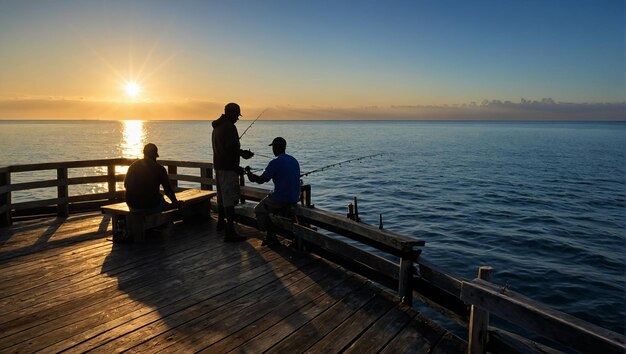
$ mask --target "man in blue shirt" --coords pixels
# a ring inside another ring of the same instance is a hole
[[[276,158],[269,162],[262,175],[257,176],[248,169],[246,170],[249,181],[261,184],[272,180],[274,184],[274,191],[260,202],[255,208],[256,217],[259,229],[267,231],[267,236],[262,245],[271,246],[276,245],[278,242],[269,214],[279,211],[297,203],[300,199],[300,169],[298,161],[293,157],[285,153],[286,149],[286,140],[281,137],[276,137],[270,145]]]

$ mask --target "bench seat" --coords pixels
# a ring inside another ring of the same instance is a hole
[[[214,191],[210,191],[194,189],[189,189],[176,193],[176,196],[181,205],[180,209],[170,209],[157,213],[148,213],[140,211],[131,211],[125,202],[108,205],[101,207],[101,213],[112,216],[113,230],[113,242],[121,242],[127,240],[131,240],[135,242],[145,242],[145,231],[174,221],[196,219],[201,218],[206,220],[210,220],[210,199],[218,194]]]

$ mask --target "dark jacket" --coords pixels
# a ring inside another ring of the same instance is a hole
[[[240,163],[240,143],[237,129],[233,121],[224,115],[212,122],[213,129],[212,136],[213,160],[213,165],[216,170],[226,170],[237,171]]]
[[[167,195],[171,197],[174,193],[171,187],[166,169],[154,160],[144,158],[136,161],[131,164],[126,175],[124,183],[125,189],[126,202],[131,208],[138,209],[150,209],[159,205],[163,197],[160,192],[160,186],[162,185]]]

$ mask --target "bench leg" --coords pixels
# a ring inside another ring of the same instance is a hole
[[[117,215],[112,215],[112,238],[113,242],[119,242],[121,234],[119,228],[119,223],[120,217]]]
[[[128,224],[125,216],[121,215],[112,215],[112,229],[113,235],[112,239],[114,243],[124,243],[128,241],[131,234],[130,233]]]
[[[145,242],[146,237],[145,236],[145,215],[131,215],[128,219],[126,223],[128,232],[132,239],[136,243],[141,243]]]

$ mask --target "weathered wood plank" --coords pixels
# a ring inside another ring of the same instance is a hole
[[[54,162],[33,164],[13,165],[6,167],[9,172],[24,172],[44,170],[53,170],[59,168],[77,168],[94,167],[107,166],[112,164],[119,165],[129,165],[136,160],[135,159],[117,158],[111,159],[85,160],[80,161],[76,161]]]
[[[31,272],[31,277],[24,281],[21,277],[9,282],[11,286],[6,289],[14,293],[0,300],[0,308],[11,303],[17,297],[19,301],[11,307],[12,311],[22,308],[28,308],[45,297],[48,302],[56,297],[48,294],[57,289],[74,293],[76,298],[82,289],[95,291],[92,285],[104,286],[108,280],[114,282],[108,277],[96,277],[104,272],[110,276],[123,272],[127,277],[134,268],[149,266],[152,258],[159,255],[163,257],[163,252],[158,250],[151,250],[137,254],[128,255],[119,251],[112,252],[110,241],[108,247],[90,252],[87,258],[83,258],[76,260],[72,259],[68,262],[61,261],[56,264],[52,264]],[[192,252],[194,246],[199,246],[203,244],[199,239],[196,243],[190,242],[187,247],[171,247],[168,251],[167,255],[175,255],[179,252],[185,252],[184,257],[180,257],[186,262],[192,262],[203,259],[203,251],[208,253],[213,249],[208,247],[201,251]]]
[[[224,347],[230,349],[230,353],[258,353],[263,352],[290,335],[300,328],[305,325],[325,311],[336,304],[350,294],[361,288],[366,283],[362,278],[352,277],[348,277],[345,283],[341,283],[337,286],[327,290],[327,294],[317,299],[308,306],[303,307],[278,323],[272,325],[267,329],[253,338],[235,347]],[[218,353],[221,347],[219,342],[214,346],[206,347],[202,352],[207,353],[211,353],[215,348]]]
[[[155,311],[155,307],[160,311],[169,304],[183,300],[179,305],[185,307],[185,301],[200,301],[197,299],[205,299],[206,289],[219,293],[224,291],[224,286],[229,282],[236,285],[239,281],[236,277],[224,276],[223,271],[230,269],[238,272],[239,268],[235,266],[242,261],[225,254],[231,260],[224,263],[224,259],[212,257],[213,266],[201,264],[195,270],[177,262],[176,264],[185,267],[186,271],[185,276],[187,284],[193,284],[193,288],[187,290],[195,289],[201,293],[190,297],[195,291],[175,291],[181,286],[179,282],[168,281],[167,277],[160,276],[154,272],[144,272],[144,274],[151,274],[150,281],[152,285],[144,284],[139,286],[135,280],[129,279],[124,279],[121,290],[133,294],[132,298],[151,306],[136,307],[137,301],[127,301],[122,307],[118,306],[120,302],[119,296],[98,305],[104,312],[99,316],[90,315],[86,317],[74,315],[69,317],[61,311],[57,311],[64,317],[61,322],[66,324],[53,331],[48,330],[44,336],[32,342],[42,346],[42,338],[54,342],[65,336],[70,338],[63,343],[72,342],[72,338],[81,333],[81,328],[86,331],[80,338],[91,338],[88,333],[97,334],[102,333],[102,329],[117,327],[121,324]],[[263,265],[268,261],[261,259],[255,260],[251,258],[249,269],[257,273],[240,272],[243,277],[259,275],[258,269],[267,273],[270,269],[263,269]],[[124,318],[113,319],[110,312],[114,310]],[[120,312],[115,308],[136,309],[127,313]],[[101,317],[106,316],[105,322],[115,320],[118,325],[114,323],[103,324]],[[50,327],[52,323],[46,322],[42,326]],[[55,347],[61,348],[63,344],[55,345]],[[154,257],[155,262],[158,261],[159,257]],[[77,323],[72,321],[77,319],[81,321]],[[81,309],[85,306],[74,306]],[[57,325],[59,321],[54,321]]]
[[[105,294],[97,294],[101,291],[108,291],[108,293],[114,293],[118,291],[119,279],[114,278],[123,274],[123,280],[129,283],[134,281],[133,286],[140,286],[144,280],[155,281],[160,278],[152,276],[152,272],[162,268],[151,259],[142,262],[132,263],[127,266],[117,267],[116,263],[109,265],[111,269],[104,268],[108,276],[102,277],[88,277],[89,273],[84,280],[78,279],[74,282],[72,277],[64,277],[42,289],[43,294],[49,292],[48,288],[56,286],[60,291],[51,293],[44,297],[40,296],[29,299],[20,299],[19,306],[1,307],[10,310],[1,315],[0,323],[5,323],[35,313],[60,306],[67,302],[73,302],[76,306],[81,307],[86,304],[77,305],[83,298],[90,299],[98,299]],[[179,261],[180,265],[193,264],[203,264],[199,262],[205,257],[201,251],[191,253],[189,249],[178,249],[178,253],[183,255]],[[160,256],[171,254],[168,249],[168,253],[160,252]],[[71,298],[67,298],[68,293],[72,294]],[[61,317],[63,311],[56,315]],[[110,262],[108,257],[104,262]],[[165,279],[165,274],[160,276]],[[150,273],[151,277],[145,275]]]
[[[442,328],[418,313],[385,347],[380,353],[387,354],[405,353],[424,354],[429,353],[445,332]]]
[[[391,296],[385,296],[381,292],[370,301],[343,322],[323,338],[308,349],[306,353],[322,353],[341,352],[351,345],[354,340],[372,324],[398,303],[398,299],[392,299]]]
[[[13,209],[18,210],[23,210],[41,207],[46,206],[68,203],[88,201],[97,200],[106,200],[110,197],[108,193],[93,193],[95,194],[90,194],[75,196],[57,198],[53,198],[34,201],[16,203],[12,205]]]
[[[495,353],[505,353],[528,354],[564,354],[563,352],[546,346],[518,335],[499,329],[490,328],[489,333],[488,352]]]
[[[217,192],[213,191],[202,190],[194,189],[189,189],[176,193],[176,197],[178,201],[184,204],[187,203],[197,203],[203,201],[209,200],[217,195]],[[101,209],[103,213],[109,213],[122,214],[126,215],[131,213],[129,207],[125,202],[118,203],[104,206]]]
[[[188,321],[191,316],[185,314],[189,310],[179,313],[179,317],[184,317],[187,321],[179,326],[174,326],[170,320],[164,328],[169,331],[166,341],[160,340],[154,340],[148,345],[133,349],[134,351],[151,352],[155,350],[155,344],[162,344],[160,349],[172,352],[193,350],[197,351],[245,329],[250,325],[264,318],[269,319],[268,314],[274,311],[278,311],[278,315],[290,313],[323,294],[325,288],[334,286],[344,280],[345,276],[330,267],[322,267],[320,263],[314,263],[300,268],[286,276],[257,289],[238,299],[232,299],[217,311],[209,312],[204,311],[200,316],[195,317],[192,321]],[[145,332],[144,335],[153,335],[154,330],[150,328],[145,331],[139,330],[138,334]],[[116,339],[115,348],[119,348],[120,341]]]
[[[469,341],[468,339],[469,354],[486,354],[486,350],[488,338],[488,330],[490,317],[488,312],[472,304],[469,321]],[[483,266],[479,268],[478,274],[478,278],[488,282],[492,282],[493,276],[493,267]]]
[[[359,353],[357,354],[377,353],[393,338],[399,333],[416,314],[412,308],[403,304],[400,304],[389,311],[379,319],[366,331],[357,338],[345,351],[345,353]]]
[[[17,287],[5,303],[0,295],[0,311],[9,316],[1,316],[0,351],[96,351],[105,352],[126,350],[146,352],[183,350],[212,352],[269,350],[277,352],[288,349],[317,351],[322,348],[332,351],[346,349],[357,343],[392,316],[394,302],[381,295],[380,290],[369,285],[359,288],[364,279],[335,269],[329,270],[327,262],[283,248],[276,250],[261,248],[257,239],[239,244],[224,244],[207,226],[189,227],[181,223],[175,226],[176,238],[159,245],[138,247],[112,245],[103,239],[81,243],[55,244],[57,238],[81,238],[85,230],[101,236],[110,235],[110,227],[101,216],[90,215],[90,219],[59,222],[53,219],[24,223],[19,236],[0,233],[0,239],[6,235],[9,246],[21,250],[29,245],[27,234],[36,239],[47,238],[42,249],[9,259],[4,263],[21,277],[11,280]],[[411,343],[400,329],[408,319],[382,338]],[[5,311],[9,304],[21,302],[20,309]],[[243,234],[260,235],[247,228],[241,228]],[[0,278],[7,274],[0,267]],[[28,284],[40,282],[34,288]]]
[[[497,286],[479,279],[475,279],[471,282],[464,282],[462,289],[462,299],[467,302],[486,310],[495,315],[522,327],[533,331],[564,345],[582,352],[622,353],[626,350],[624,336],[555,310],[514,292]]]
[[[467,353],[467,344],[455,335],[447,331],[436,344],[435,348],[429,354],[456,354]]]
[[[262,333],[284,321],[288,321],[291,326],[295,325],[289,318],[296,317],[301,319],[306,318],[311,319],[310,315],[314,308],[318,308],[323,307],[329,292],[333,292],[334,288],[341,284],[350,278],[346,273],[333,269],[329,274],[329,276],[322,279],[301,293],[294,296],[292,300],[275,307],[268,313],[254,322],[234,333],[203,349],[202,352],[209,353],[225,353],[236,348],[241,347],[249,348],[250,347],[246,342],[250,340],[255,339]]]
[[[148,333],[143,334],[150,337],[150,333],[158,334],[158,330],[165,331],[169,329],[170,323],[175,326],[178,321],[186,326],[198,326],[198,318],[205,318],[209,316],[211,321],[216,316],[220,316],[222,312],[214,313],[215,309],[225,310],[225,305],[235,302],[242,303],[249,301],[248,297],[258,292],[267,291],[278,284],[278,278],[285,276],[284,280],[296,276],[299,280],[302,275],[297,275],[292,268],[285,268],[280,276],[273,274],[262,284],[249,284],[247,289],[237,288],[240,290],[236,293],[229,291],[227,297],[222,295],[225,291],[222,286],[216,287],[211,278],[204,281],[213,289],[213,296],[218,295],[217,299],[204,296],[200,298],[191,298],[192,303],[185,301],[173,302],[171,306],[160,309],[158,314],[138,317],[121,325],[113,327],[109,326],[109,330],[102,334],[92,338],[87,343],[81,343],[76,349],[82,350],[114,340],[118,347],[124,343],[124,336],[128,335],[133,336],[132,332],[147,326]],[[149,342],[153,345],[174,345],[173,339],[163,342],[154,339]],[[240,282],[233,277],[226,277],[223,281],[231,281],[236,288]],[[267,266],[272,263],[266,265],[259,268],[271,272],[272,268]],[[280,259],[278,265],[285,266],[284,259]],[[129,340],[131,344],[136,345],[137,341]],[[194,334],[188,332],[184,335]],[[161,317],[166,322],[160,321]],[[171,333],[167,338],[172,338]],[[178,329],[175,333],[180,333]],[[213,313],[212,315],[206,313]]]
[[[419,266],[419,276],[430,283],[446,291],[459,298],[460,298],[462,282],[464,279],[452,276],[449,272],[445,272],[422,256],[420,256],[416,262]]]
[[[397,280],[399,275],[399,266],[386,259],[368,252],[315,231],[301,225],[294,224],[292,230],[296,236],[305,241],[323,248],[331,252],[350,258],[390,277]]]
[[[5,263],[15,258],[20,258],[33,253],[49,248],[66,246],[73,243],[89,240],[93,240],[104,237],[102,229],[102,222],[96,222],[88,227],[81,230],[70,227],[74,232],[55,232],[54,228],[41,237],[37,240],[21,240],[18,242],[6,243],[0,252],[0,264]]]
[[[380,290],[375,288],[368,283],[355,292],[344,298],[320,315],[300,328],[282,341],[268,350],[269,353],[288,353],[305,351],[344,321],[346,319],[377,295]]]
[[[124,181],[124,175],[117,175],[113,176],[105,175],[98,175],[96,176],[75,177],[69,178],[59,179],[39,181],[16,183],[10,185],[7,189],[11,191],[17,191],[41,188],[46,188],[63,186],[83,184],[101,183],[108,182],[113,178],[114,181]]]
[[[412,252],[414,247],[423,246],[426,242],[406,236],[394,233],[386,230],[382,230],[370,225],[356,222],[340,216],[336,214],[315,208],[300,207],[294,209],[295,214],[305,218],[315,225],[332,225],[335,227],[340,228],[367,238],[371,240],[393,248],[401,252]]]

